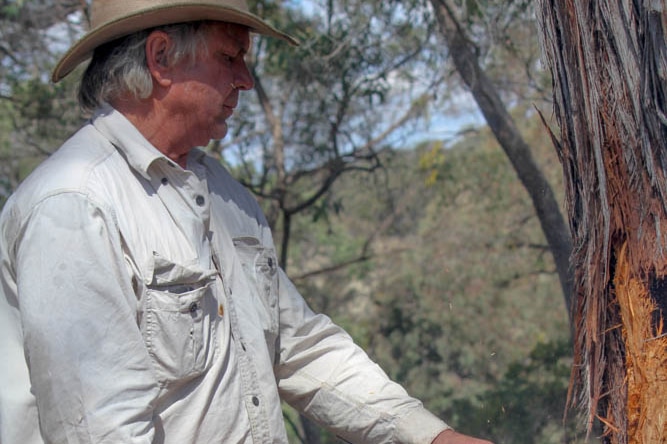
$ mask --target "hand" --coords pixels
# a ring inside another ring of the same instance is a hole
[[[491,442],[489,441],[475,438],[455,432],[454,430],[448,429],[439,434],[433,441],[432,444],[491,444]]]

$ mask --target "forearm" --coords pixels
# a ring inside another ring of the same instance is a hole
[[[352,340],[345,332],[324,316],[314,314],[307,308],[291,285],[281,280],[281,358],[277,374],[281,395],[290,403],[342,437],[353,442],[374,442],[429,443],[448,425],[423,408],[421,402],[409,396],[401,386],[390,380],[387,376]],[[290,295],[284,293],[287,284]]]

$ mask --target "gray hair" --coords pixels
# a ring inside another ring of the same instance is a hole
[[[80,106],[86,111],[92,111],[105,102],[110,102],[115,99],[130,94],[139,99],[147,98],[153,91],[152,77],[148,69],[145,52],[146,39],[152,31],[159,30],[168,34],[174,43],[167,55],[167,63],[171,65],[183,60],[194,62],[199,51],[205,48],[206,41],[205,37],[211,26],[211,22],[199,21],[163,26],[141,31],[105,44],[95,49],[93,56],[83,76],[79,87],[78,98]]]

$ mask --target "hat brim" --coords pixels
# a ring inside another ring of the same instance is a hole
[[[298,40],[276,29],[255,15],[235,8],[205,4],[194,4],[189,2],[182,4],[172,4],[142,10],[134,14],[109,22],[89,31],[66,52],[55,67],[52,73],[52,81],[56,83],[66,76],[80,64],[92,56],[94,49],[103,44],[113,40],[142,30],[163,25],[202,20],[228,22],[246,26],[253,32],[277,38],[285,41],[294,46],[299,46]]]

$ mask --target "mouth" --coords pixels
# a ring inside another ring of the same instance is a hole
[[[235,108],[234,106],[229,106],[225,105],[224,107],[223,105],[223,115],[225,118],[225,119],[230,117],[234,112]]]

